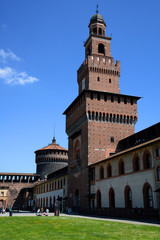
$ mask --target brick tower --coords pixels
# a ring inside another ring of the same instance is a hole
[[[118,142],[122,139],[134,133],[134,126],[137,120],[137,103],[138,97],[120,94],[119,84],[120,68],[120,61],[114,61],[111,55],[110,45],[111,37],[106,37],[106,25],[104,19],[97,11],[95,15],[92,16],[89,26],[89,36],[84,45],[85,49],[85,59],[77,72],[77,80],[79,88],[79,95],[64,112],[66,116],[66,132],[69,138],[69,158],[68,162],[69,166],[68,179],[68,200],[69,206],[76,210],[80,209],[83,210],[89,207],[89,178],[88,167],[90,164],[106,158],[115,152]]]

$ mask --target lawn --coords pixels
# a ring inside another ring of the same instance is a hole
[[[0,217],[0,239],[19,240],[31,239],[36,240],[46,239],[53,240],[58,240],[65,239],[63,240],[82,239],[92,240],[99,239],[124,239],[128,240],[135,239],[145,239],[160,240],[160,228],[151,226],[139,225],[135,225],[123,223],[107,222],[108,221],[85,219],[81,218],[63,217],[44,217]]]

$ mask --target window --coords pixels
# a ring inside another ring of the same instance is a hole
[[[100,167],[99,173],[100,175],[100,179],[104,179],[104,169],[102,164]]]
[[[119,161],[119,175],[123,175],[124,173],[124,163],[122,159]]]
[[[107,94],[104,94],[104,101],[107,101]]]
[[[149,151],[145,152],[143,157],[144,169],[150,169],[151,167],[151,156],[149,152],[147,152]]]
[[[82,90],[86,89],[85,88],[85,77],[82,81]]]
[[[157,169],[157,181],[160,181],[160,166],[158,166]]]
[[[102,30],[103,29],[99,28],[99,35],[102,35]]]
[[[1,192],[1,196],[3,197],[4,196],[4,192]]]
[[[160,148],[156,148],[155,151],[155,155],[157,158],[160,157]]]
[[[101,208],[101,194],[100,190],[97,190],[97,208]]]
[[[143,189],[143,194],[144,204],[144,208],[152,208],[153,206],[153,200],[152,191],[151,187],[149,183],[145,183]]]
[[[113,135],[110,139],[110,140],[113,144],[114,141],[114,139]]]
[[[111,163],[108,163],[107,166],[107,176],[108,178],[112,176],[112,172]]]
[[[100,81],[100,77],[97,77],[97,81]]]
[[[132,208],[132,195],[131,190],[129,186],[126,186],[124,194],[125,194],[125,207],[128,208]]]
[[[97,28],[93,28],[93,34],[97,34]]]
[[[109,83],[111,83],[111,79],[109,79]]]
[[[100,100],[100,94],[97,94],[97,98],[99,102]]]
[[[109,207],[111,208],[115,208],[115,194],[113,188],[110,188],[109,193]]]
[[[135,155],[133,159],[133,171],[139,171],[140,170],[140,166],[139,157],[138,155]]]
[[[105,48],[103,44],[99,44],[98,47],[98,53],[106,54],[105,53]]]

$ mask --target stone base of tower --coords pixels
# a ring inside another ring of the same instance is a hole
[[[72,212],[76,212],[78,213],[86,211],[89,207],[88,192],[88,187],[89,189],[88,182],[88,168],[85,168],[85,169],[78,171],[75,168],[74,170],[70,169],[68,173],[68,207],[72,209]]]

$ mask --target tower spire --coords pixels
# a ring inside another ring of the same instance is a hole
[[[98,8],[98,4],[97,3],[96,10],[96,14],[100,13],[99,12]]]
[[[55,123],[54,126],[54,135],[52,141],[52,143],[56,143],[55,134]]]

